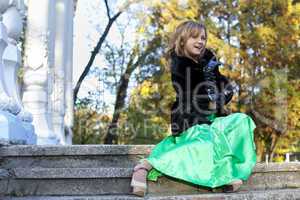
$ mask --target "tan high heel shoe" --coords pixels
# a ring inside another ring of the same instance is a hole
[[[237,180],[236,180],[227,185],[223,188],[223,192],[228,193],[236,192],[240,189],[241,185],[242,187],[243,181],[239,179]]]
[[[144,162],[139,164],[134,167],[133,172],[131,183],[131,187],[133,187],[132,194],[142,197],[146,195],[147,187],[147,185],[146,180],[148,172],[152,167],[148,162],[144,161]]]

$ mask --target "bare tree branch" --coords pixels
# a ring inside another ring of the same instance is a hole
[[[108,19],[111,19],[110,12],[110,11],[107,0],[104,0],[106,8],[106,12],[107,12]]]
[[[75,103],[77,98],[80,87],[84,79],[90,70],[91,67],[94,61],[96,56],[101,48],[103,43],[107,36],[112,25],[116,19],[120,16],[122,12],[118,12],[116,15],[111,18],[106,26],[105,30],[102,35],[99,39],[99,40],[96,46],[92,52],[92,53],[87,65],[86,66],[77,83],[74,89],[74,103]]]
[[[112,25],[116,20],[122,13],[124,11],[129,7],[132,3],[139,2],[139,0],[129,0],[123,5],[119,8],[119,10],[112,18],[109,18],[109,20],[103,33],[99,39],[97,43],[97,44],[92,52],[91,56],[83,72],[80,76],[79,79],[76,84],[75,89],[74,87],[73,100],[74,104],[75,104],[78,94],[80,87],[84,79],[90,70],[91,67],[94,61],[96,56],[101,48],[103,43],[107,36],[109,32]],[[108,16],[110,17],[108,3],[107,5],[107,0],[105,0],[106,6],[106,7],[108,10]]]
[[[115,131],[117,130],[117,124],[119,120],[120,114],[125,104],[125,100],[130,79],[131,76],[133,72],[138,66],[143,64],[146,59],[147,55],[149,55],[149,52],[153,51],[155,49],[157,42],[158,38],[153,38],[148,44],[145,50],[141,52],[139,43],[136,44],[133,49],[128,62],[124,74],[121,75],[120,79],[119,84],[117,87],[117,91],[113,115],[112,120],[108,128],[106,136],[104,140],[105,145],[106,144],[117,144],[118,140],[118,137]],[[136,59],[137,55],[138,56],[137,61]],[[136,61],[134,62],[135,59]]]

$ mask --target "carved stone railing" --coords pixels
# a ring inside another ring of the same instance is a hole
[[[53,90],[53,76],[52,74],[54,62],[55,32],[55,1],[51,0],[35,1],[37,0],[27,0],[27,14],[25,35],[24,48],[24,92],[22,100],[25,108],[31,112],[33,116],[33,123],[37,137],[37,145],[58,144],[59,142],[58,138],[53,130],[52,115],[53,105],[52,107],[50,95]]]
[[[74,6],[72,0],[45,0],[41,1],[31,0],[0,0],[0,113],[0,141],[7,143],[17,143],[36,144],[40,145],[57,144],[67,145],[72,144],[73,108],[72,73],[73,23]],[[17,73],[22,63],[23,74],[22,101],[21,101],[19,88],[17,82]],[[26,21],[26,28],[24,28],[24,40],[22,44],[23,50],[22,59],[20,49],[21,45],[19,41],[23,30],[23,22]],[[26,12],[26,20],[23,20],[24,14]]]
[[[18,43],[23,29],[23,11],[24,5],[22,0],[1,0],[0,3],[0,140],[2,144],[36,144],[36,137],[32,123],[32,115],[24,109],[20,96],[20,91],[17,82],[17,73],[21,63],[21,54]]]

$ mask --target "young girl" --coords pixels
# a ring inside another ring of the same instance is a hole
[[[176,92],[176,100],[172,107],[171,119],[172,125],[172,135],[167,137],[155,146],[148,158],[141,160],[141,163],[135,166],[132,178],[131,185],[133,188],[133,194],[140,196],[144,196],[147,188],[146,179],[154,181],[160,176],[165,175],[186,181],[195,184],[213,188],[225,185],[231,186],[229,191],[234,192],[239,188],[243,180],[247,180],[256,162],[255,144],[254,143],[253,132],[256,126],[253,121],[248,115],[241,113],[235,113],[226,116],[223,106],[231,100],[233,92],[231,86],[228,82],[227,78],[220,74],[218,67],[220,64],[217,60],[213,52],[206,48],[207,34],[205,26],[199,23],[192,21],[186,21],[177,27],[171,38],[169,46],[168,53],[171,62],[171,73],[173,86]]]

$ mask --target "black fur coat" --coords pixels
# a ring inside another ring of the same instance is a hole
[[[207,117],[214,113],[218,116],[223,116],[227,114],[224,111],[224,107],[231,99],[233,94],[233,90],[227,78],[220,73],[218,67],[214,68],[213,74],[216,81],[216,85],[218,89],[216,93],[218,94],[217,109],[213,110],[209,110],[209,99],[205,87],[204,74],[203,69],[211,59],[216,60],[216,58],[211,50],[205,49],[204,55],[198,63],[189,58],[180,56],[177,56],[175,52],[171,53],[171,71],[172,83],[176,93],[176,100],[172,106],[171,111],[171,125],[172,135],[176,136],[193,125],[206,123],[210,125],[211,121]]]

